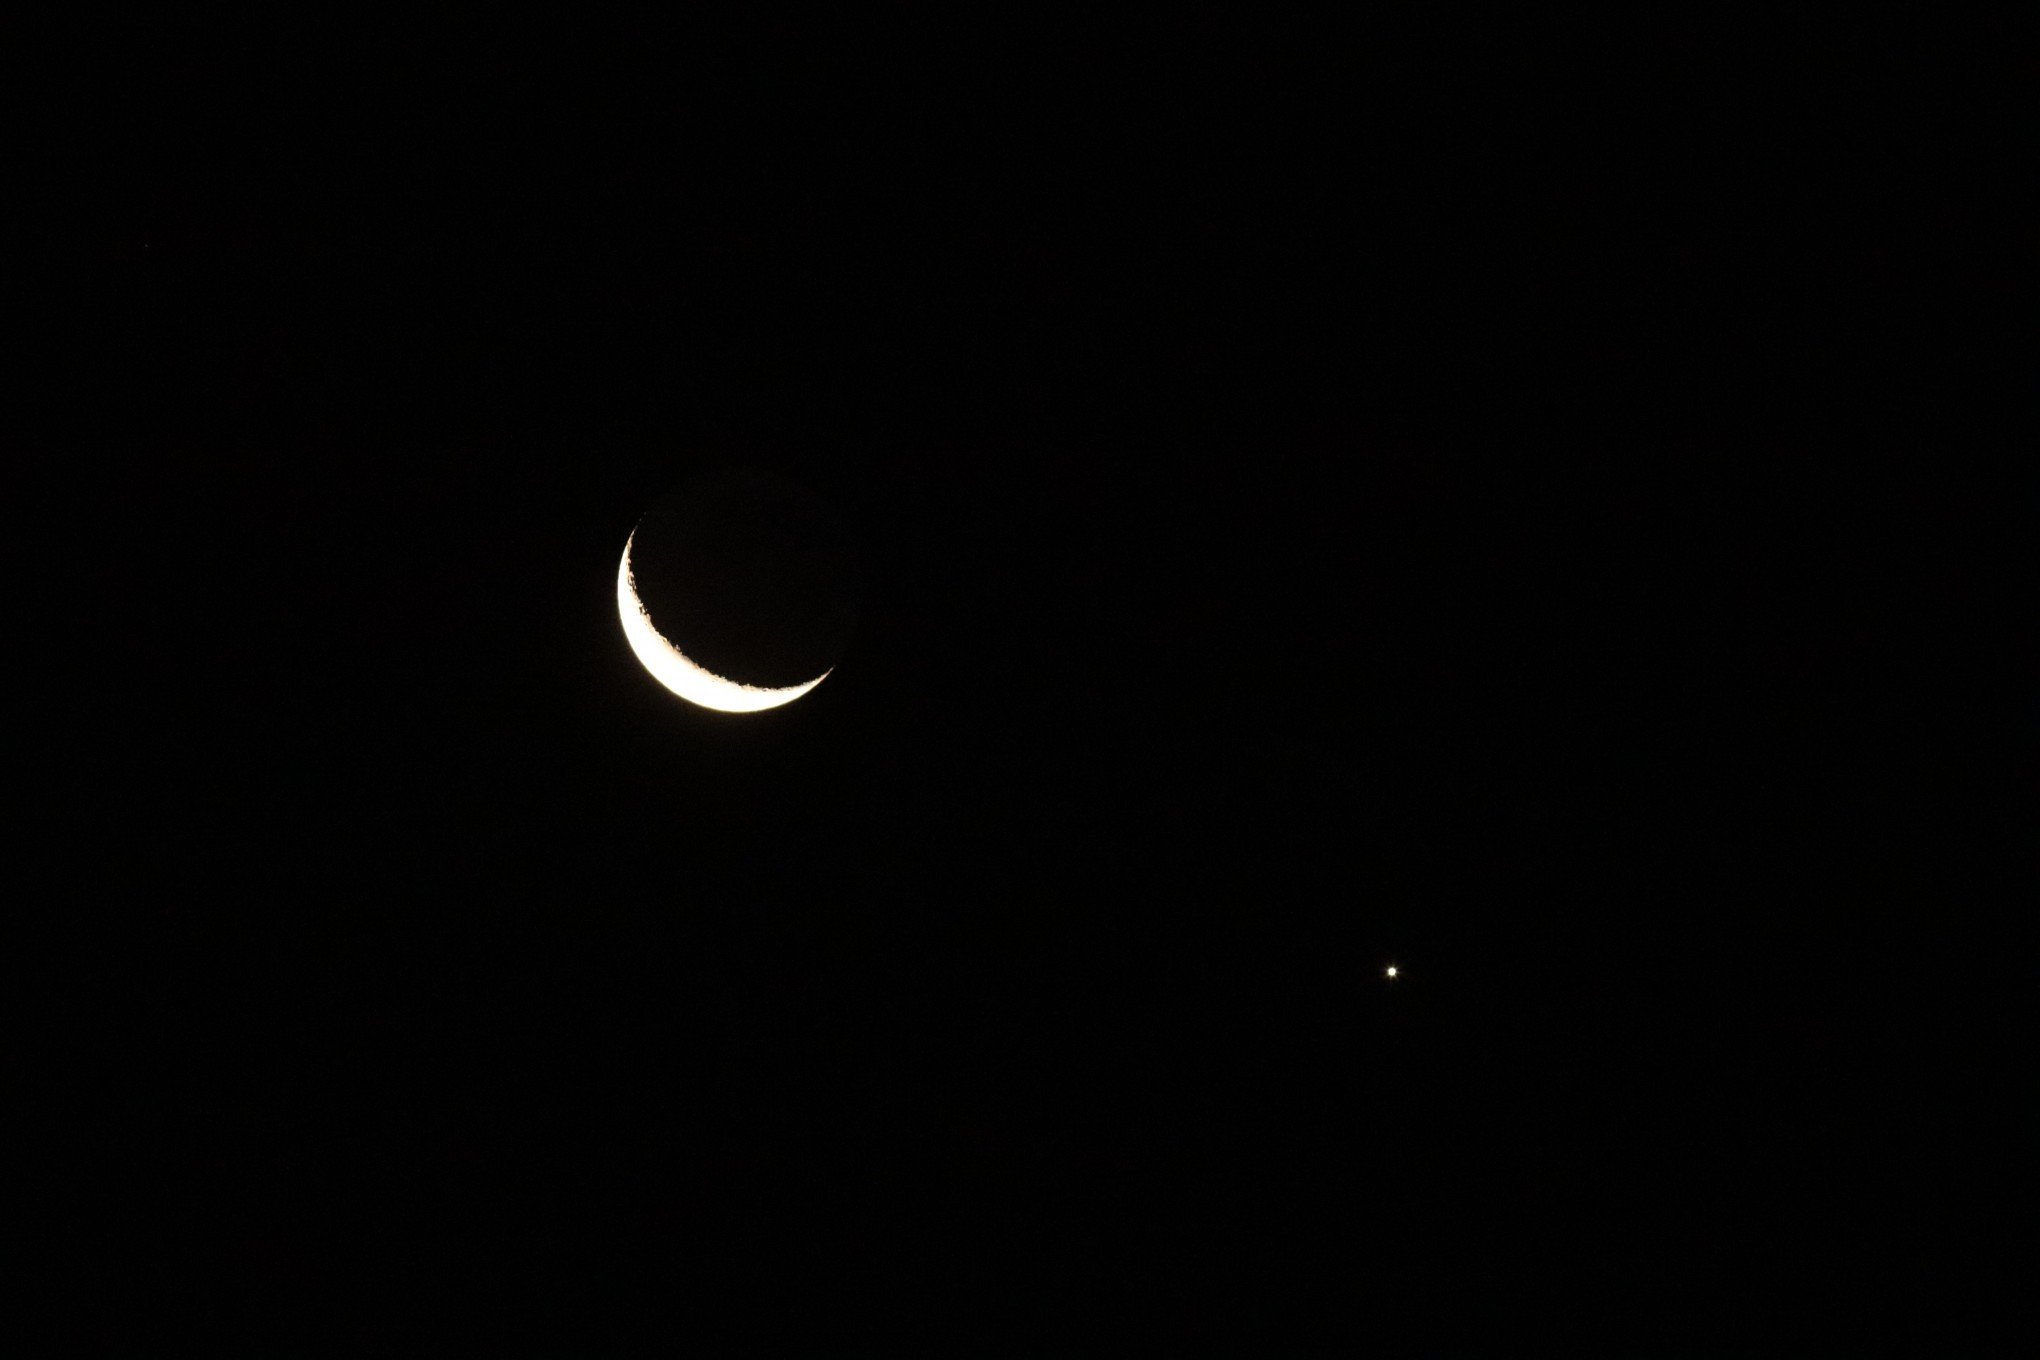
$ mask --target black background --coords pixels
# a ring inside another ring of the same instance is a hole
[[[1979,1085],[1931,1039],[1917,972],[1970,862],[1926,828],[1954,718],[1915,704],[1947,662],[1921,635],[1956,628],[1915,571],[1938,457],[1989,444],[1945,382],[1934,249],[1971,207],[1936,104],[1904,70],[1921,35],[1835,27],[1787,5],[1756,21],[1505,22],[1436,16],[1420,26],[1019,21],[902,10],[827,18],[111,33],[51,110],[49,160],[89,189],[62,230],[57,427],[29,492],[63,682],[25,720],[58,755],[24,832],[54,872],[19,908],[41,939],[15,1055],[60,1136],[47,1238],[78,1349],[201,1336],[216,1353],[310,1351],[1085,1353],[1152,1346],[1372,1348],[1846,1346],[1968,1317],[2011,1276],[1964,1109]],[[864,619],[837,673],[794,706],[751,717],[692,710],[643,674],[616,627],[615,561],[642,510],[684,475],[738,461],[778,468],[840,507],[865,556]]]

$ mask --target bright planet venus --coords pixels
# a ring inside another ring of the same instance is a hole
[[[693,479],[660,500],[635,526],[625,543],[617,575],[617,603],[624,635],[637,659],[666,689],[694,705],[722,712],[757,712],[786,704],[814,689],[832,672],[855,624],[858,589],[854,557],[841,519],[817,496],[785,477],[756,468],[734,468]]]

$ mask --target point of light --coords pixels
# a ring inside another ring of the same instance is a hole
[[[1390,965],[1385,970],[1385,975],[1388,979],[1393,980],[1398,976],[1399,970],[1395,965]]]

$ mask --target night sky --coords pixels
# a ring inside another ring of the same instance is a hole
[[[1916,253],[1954,214],[1931,103],[1892,73],[1910,35],[1841,30],[1788,5],[1754,23],[1429,20],[1423,26],[987,21],[958,7],[826,19],[176,30],[111,33],[53,114],[46,160],[87,167],[56,261],[55,426],[26,482],[60,684],[16,721],[56,753],[23,837],[47,887],[12,899],[37,940],[12,1062],[56,1133],[40,1258],[59,1273],[64,1353],[361,1354],[1478,1353],[1844,1349],[1972,1314],[2011,1269],[1958,1105],[1981,1089],[1936,1050],[1911,973],[1964,888],[1962,856],[1889,815],[1955,724],[1909,706],[1945,663],[1919,630],[1956,629],[1912,572],[1913,514],[1940,494],[1930,472],[1896,496],[1869,468],[1986,441],[1926,390],[1937,344]],[[740,463],[796,480],[841,513],[862,566],[860,618],[835,674],[792,706],[753,716],[692,709],[655,684],[624,644],[613,591],[625,535],[679,481]]]

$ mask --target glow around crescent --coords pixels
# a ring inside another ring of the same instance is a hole
[[[656,629],[635,591],[629,559],[634,534],[627,540],[619,570],[617,589],[618,606],[623,630],[634,653],[650,674],[676,695],[699,706],[726,712],[754,712],[781,706],[808,692],[828,676],[829,671],[803,684],[784,688],[762,688],[745,685],[713,674],[692,661]]]

